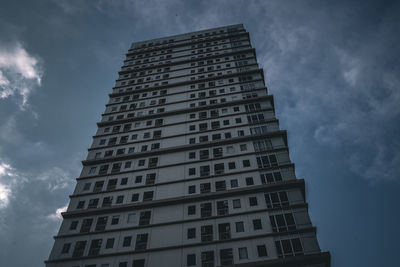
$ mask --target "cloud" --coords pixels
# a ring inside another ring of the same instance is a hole
[[[47,216],[47,218],[53,221],[60,221],[62,220],[62,216],[61,213],[66,211],[68,207],[68,204],[66,204],[66,205],[60,208],[56,209],[57,210],[53,213]]]
[[[0,99],[6,99],[16,95],[21,97],[19,105],[23,111],[28,106],[28,100],[30,95],[36,86],[40,86],[43,73],[43,67],[39,58],[31,55],[24,49],[20,43],[16,43],[12,48],[8,47],[0,46]]]

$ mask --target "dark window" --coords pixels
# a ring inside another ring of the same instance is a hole
[[[235,223],[236,231],[237,232],[244,232],[244,224],[241,220],[241,222],[237,222]]]
[[[200,150],[200,157],[201,161],[203,159],[208,159],[209,157],[209,150]]]
[[[226,200],[222,200],[224,201],[217,201],[217,215],[227,215],[229,213],[228,206],[228,201]]]
[[[192,215],[196,214],[196,206],[194,205],[190,205],[192,206],[188,206],[188,215]]]
[[[188,187],[188,193],[190,194],[194,194],[196,191],[196,186],[194,185],[192,185]]]
[[[119,215],[115,215],[117,216],[113,216],[111,221],[111,225],[115,225],[119,223]]]
[[[204,242],[208,242],[213,240],[213,229],[212,225],[204,225],[206,226],[201,226],[201,241]]]
[[[257,206],[258,204],[257,197],[249,197],[249,200],[250,206]]]
[[[193,159],[196,158],[196,153],[194,152],[189,152],[189,159]]]
[[[102,207],[110,207],[112,204],[113,197],[111,196],[107,197],[105,197],[103,198]]]
[[[141,183],[142,181],[142,176],[136,176],[135,179],[135,183]]]
[[[138,234],[136,238],[135,250],[145,250],[147,247],[148,234],[146,233],[144,234]]]
[[[106,242],[106,247],[105,247],[106,249],[113,248],[115,239],[113,238],[108,238]]]
[[[214,251],[206,251],[201,253],[201,258],[202,262],[201,267],[214,267]]]
[[[222,191],[226,190],[226,182],[224,181],[217,181],[216,183],[215,181],[216,191]]]
[[[108,218],[108,216],[102,216],[97,219],[97,222],[95,227],[95,231],[103,231],[105,230]]]
[[[69,253],[70,247],[71,247],[71,243],[65,243],[62,248],[61,254],[62,252],[62,254]]]
[[[196,238],[196,228],[188,228],[187,231],[187,238],[190,239]]]
[[[202,183],[204,184],[200,184],[200,193],[207,193],[211,192],[211,183]]]
[[[247,186],[254,185],[254,182],[253,177],[248,177],[244,180],[246,180],[246,184]]]
[[[192,266],[196,265],[196,254],[188,254],[187,257],[187,266]]]
[[[219,164],[215,164],[214,167],[214,171],[215,175],[224,174],[224,163],[217,163]]]
[[[212,216],[212,207],[211,203],[202,203],[200,206],[201,217],[203,218],[204,217],[208,217]]]
[[[70,228],[68,229],[72,230],[76,230],[77,229],[78,221],[72,221],[70,225]]]
[[[145,265],[145,259],[139,259],[137,260],[133,260],[133,264],[132,267],[144,267]]]
[[[87,241],[79,241],[77,242],[76,242],[73,253],[72,257],[79,257],[83,256]]]
[[[97,255],[99,254],[102,242],[102,239],[94,239],[96,240],[92,240],[91,243],[88,254],[90,256]]]
[[[258,245],[257,248],[258,256],[260,257],[264,257],[268,256],[266,246],[264,245]]]
[[[221,249],[220,252],[220,256],[221,266],[232,265],[233,263],[233,252],[232,248],[227,248],[229,249]]]
[[[91,218],[87,218],[89,219],[85,219],[82,221],[81,230],[80,228],[80,233],[85,233],[90,231],[91,226],[93,222],[93,219]]]
[[[126,185],[128,181],[128,178],[126,177],[124,178],[122,178],[120,182],[120,185]]]
[[[241,203],[240,199],[235,199],[231,202],[233,203],[233,208],[237,209],[235,208],[241,208]]]
[[[214,148],[213,151],[213,156],[214,158],[218,158],[223,156],[223,152],[222,148]]]
[[[131,245],[132,237],[133,236],[125,236],[123,240],[123,247],[129,247]]]
[[[235,162],[229,162],[228,164],[228,168],[231,169],[235,169],[236,167],[236,166]]]
[[[143,197],[143,201],[149,201],[153,200],[154,191],[146,191],[148,192],[144,192]]]
[[[108,182],[107,186],[107,190],[112,190],[116,189],[117,181],[117,179],[110,179]]]
[[[143,211],[145,212],[140,212],[139,225],[140,226],[145,225],[149,225],[150,223],[151,215],[151,211]]]
[[[146,179],[145,184],[148,185],[153,185],[155,183],[156,173],[150,173],[146,175]]]
[[[200,166],[200,176],[209,176],[210,174],[210,166],[206,165],[202,166]]]
[[[99,201],[99,199],[97,198],[95,199],[91,199],[89,200],[88,209],[97,208]]]
[[[246,167],[250,167],[251,165],[250,166],[250,161],[248,160],[243,160],[243,166]]]
[[[253,226],[254,230],[258,230],[262,229],[262,226],[261,219],[254,219],[253,222]]]
[[[231,236],[230,223],[222,223],[224,224],[219,224],[218,226],[219,240],[226,240],[231,238]]]

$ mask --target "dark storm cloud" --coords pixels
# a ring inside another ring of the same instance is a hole
[[[107,1],[42,0],[38,1],[3,1],[0,5],[0,50],[12,54],[18,46],[26,52],[26,58],[39,60],[34,65],[41,80],[23,78],[16,67],[3,69],[0,61],[0,77],[29,86],[26,106],[21,109],[23,95],[20,86],[14,86],[14,94],[0,100],[0,266],[42,266],[53,244],[51,236],[56,233],[60,222],[58,215],[67,202],[81,167],[79,161],[83,159],[99,118],[127,49],[131,42],[243,22],[250,34],[260,64],[264,69],[269,92],[274,94],[277,113],[282,128],[288,130],[291,158],[296,164],[296,175],[306,179],[310,213],[314,224],[318,226],[318,236],[322,249],[331,250],[334,266],[395,266],[396,236],[400,235],[396,222],[398,217],[395,203],[399,201],[397,194],[400,180],[399,107],[400,100],[399,85],[399,3],[394,1],[289,1]]]

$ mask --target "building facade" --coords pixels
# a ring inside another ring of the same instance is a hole
[[[316,237],[316,228],[311,224],[305,199],[305,180],[296,179],[294,165],[290,160],[286,132],[280,129],[274,110],[273,96],[268,94],[264,81],[263,70],[259,68],[248,34],[242,25],[233,25],[169,37],[134,43],[129,50],[104,112],[76,185],[62,223],[46,266],[69,267],[171,267],[199,266],[203,267],[222,266],[330,266],[329,252],[321,252]]]

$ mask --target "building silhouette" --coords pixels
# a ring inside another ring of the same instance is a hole
[[[69,267],[98,267],[257,266],[330,266],[329,252],[321,252],[316,237],[316,228],[311,224],[305,199],[305,180],[295,178],[294,164],[290,162],[286,131],[281,129],[275,115],[273,96],[268,94],[264,81],[264,75],[257,63],[255,50],[243,25],[228,26],[134,43],[129,50],[104,112],[76,185],[62,223],[46,266]]]

